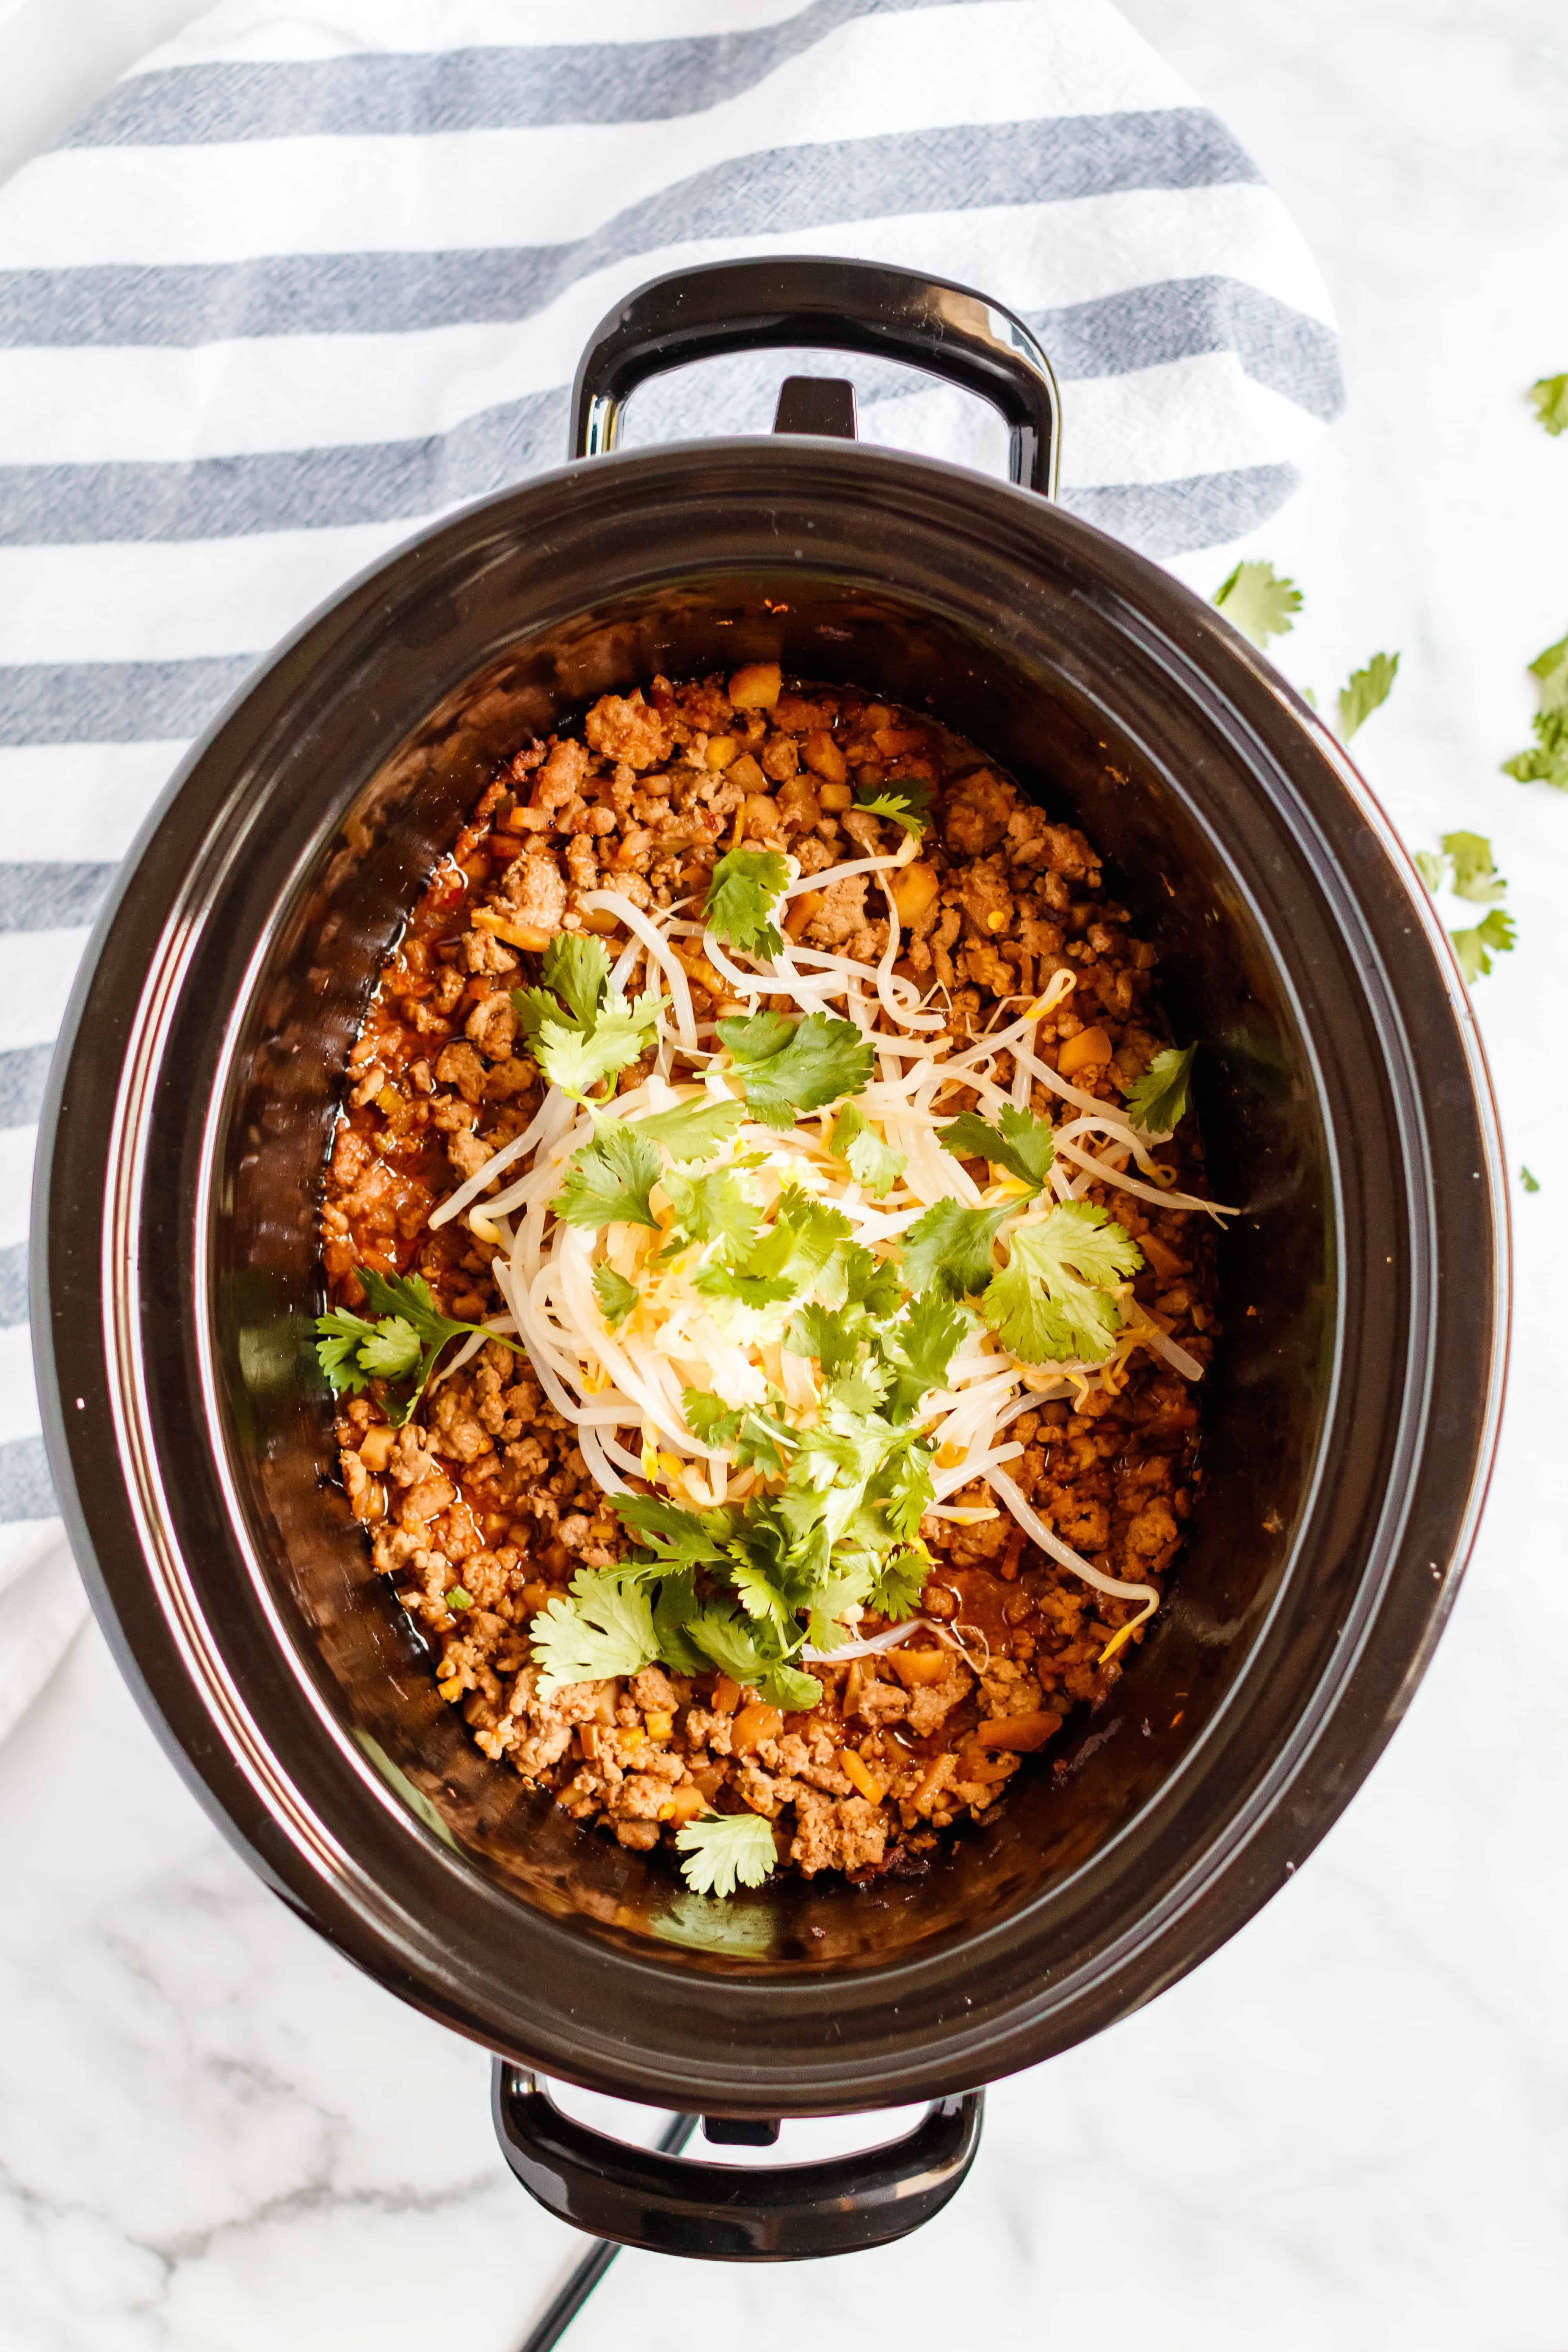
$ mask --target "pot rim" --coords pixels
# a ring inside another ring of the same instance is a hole
[[[60,1033],[40,1127],[34,1219],[34,1328],[47,1445],[69,1532],[101,1622],[163,1743],[226,1833],[291,1906],[393,1989],[468,2035],[525,2062],[542,2053],[499,2041],[447,1991],[420,1983],[405,1916],[311,1811],[226,1673],[159,1511],[156,1451],[138,1412],[136,1298],[117,1270],[132,1262],[140,1202],[132,1167],[158,1063],[159,1025],[179,989],[180,953],[168,951],[184,902],[201,887],[200,855],[186,855],[185,900],[171,898],[137,1004],[125,1008],[115,1100],[85,1087],[66,1106],[88,1011],[121,925],[134,913],[131,887],[157,844],[198,853],[225,814],[224,776],[204,780],[203,766],[303,653],[325,665],[349,628],[394,587],[500,520],[579,484],[658,474],[700,453],[705,467],[739,463],[763,475],[824,454],[821,444],[750,437],[660,446],[577,462],[470,505],[415,535],[326,601],[256,670],[184,760],[135,846],[89,941]],[[940,461],[852,444],[834,457],[898,483],[938,487],[969,505],[1003,499],[1112,565],[1142,616],[1158,627],[1161,605],[1198,634],[1207,663],[1263,690],[1283,721],[1314,747],[1398,878],[1455,1025],[1479,1130],[1486,1207],[1497,1244],[1488,1377],[1465,1495],[1453,1515],[1449,1557],[1396,1654],[1376,1623],[1400,1564],[1392,1544],[1381,1580],[1358,1590],[1359,1626],[1248,1801],[1201,1848],[1188,1874],[1120,1947],[1094,1954],[1094,1987],[1140,1958],[1149,1984],[1111,2010],[1119,2015],[1194,1965],[1266,1901],[1333,1822],[1392,1734],[1433,1651],[1475,1536],[1495,1453],[1508,1358],[1510,1205],[1491,1080],[1453,951],[1394,827],[1342,747],[1262,658],[1177,582],[1089,525],[1017,489]],[[81,1250],[53,1209],[68,1154],[85,1150],[110,1190],[102,1262],[105,1324],[85,1327],[68,1304],[81,1276]],[[994,2056],[955,2032],[942,2063],[879,2079],[879,2104],[968,2087],[997,2070]],[[804,2103],[736,2082],[719,2065],[709,2105],[771,2115],[865,2106],[865,2087],[815,2080]],[[162,1627],[131,1623],[117,1569],[105,1568],[117,1518],[137,1527],[142,1570],[163,1581]],[[355,1777],[405,1834],[418,1835],[412,1820],[313,1692],[316,1714]],[[552,2049],[542,2060],[559,2076],[626,2095],[627,2068]],[[87,1396],[109,1407],[117,1442],[112,1499],[105,1501]],[[1258,1852],[1258,1831],[1289,1789],[1298,1830],[1289,1856]],[[1160,1791],[1186,1774],[1226,1715],[1222,1706]],[[1326,1768],[1316,1754],[1332,1720],[1342,1725],[1341,1754]],[[274,1634],[302,1690],[310,1688],[281,1618]],[[254,971],[280,918],[275,904],[256,941]],[[1342,1739],[1345,1717],[1363,1717],[1347,1764]],[[1192,1907],[1206,1895],[1215,1916],[1194,1932]],[[1044,2053],[1010,2046],[1002,2071]],[[541,1935],[561,1935],[559,1923],[537,1914]],[[210,1323],[199,1335],[210,1375]],[[1095,2024],[1050,2041],[1062,2047]]]

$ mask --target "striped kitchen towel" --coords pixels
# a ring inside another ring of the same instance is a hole
[[[841,253],[914,267],[978,286],[1026,315],[1054,361],[1064,389],[1063,499],[1156,557],[1237,539],[1290,495],[1307,446],[1342,401],[1337,344],[1321,281],[1279,202],[1227,129],[1193,98],[1104,0],[599,0],[594,10],[555,0],[227,0],[115,86],[59,144],[0,189],[0,1732],[49,1673],[81,1612],[45,1466],[24,1314],[28,1172],[49,1049],[96,904],[183,749],[273,642],[338,583],[445,509],[561,460],[574,363],[598,317],[638,281],[679,265],[768,252]],[[895,369],[817,357],[810,365],[858,377],[866,436],[994,463],[998,428],[963,395]],[[634,405],[634,437],[766,427],[782,362],[750,358],[666,379]]]

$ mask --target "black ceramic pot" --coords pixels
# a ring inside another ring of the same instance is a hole
[[[499,2053],[497,2121],[519,2177],[568,2219],[627,2242],[743,2259],[822,2252],[898,2235],[951,2194],[974,2147],[978,2084],[1065,2048],[1140,2005],[1222,1943],[1300,1864],[1373,1765],[1429,1659],[1472,1537],[1495,1434],[1504,1361],[1506,1203],[1485,1068],[1457,970],[1401,848],[1340,747],[1227,624],[1151,564],[1049,502],[1055,415],[1048,372],[1020,325],[972,294],[864,266],[784,260],[693,273],[644,290],[602,329],[577,389],[578,450],[608,446],[620,397],[650,368],[741,343],[826,343],[902,355],[991,394],[1013,423],[1015,484],[852,443],[842,394],[795,392],[796,433],[588,457],[433,528],[342,593],[270,660],[185,761],[96,930],[57,1055],[37,1179],[35,1323],[48,1449],[74,1545],[118,1657],[177,1764],[258,1873],[336,1946],[410,2001]],[[784,1882],[721,1905],[689,1894],[668,1864],[587,1832],[471,1746],[333,1483],[331,1407],[309,1360],[319,1187],[347,1052],[388,944],[499,755],[609,689],[758,660],[932,708],[1091,836],[1160,958],[1177,1034],[1201,1039],[1198,1097],[1217,1196],[1246,1205],[1219,1249],[1225,1339],[1207,1387],[1207,1481],[1173,1596],[1100,1717],[1076,1730],[1065,1785],[1026,1774],[1000,1817],[914,1885]],[[933,2101],[915,2139],[858,2165],[754,2173],[629,2155],[563,2119],[523,2069],[735,2122]]]

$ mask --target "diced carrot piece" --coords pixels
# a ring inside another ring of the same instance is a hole
[[[781,1709],[754,1701],[742,1709],[734,1717],[731,1734],[731,1751],[742,1754],[751,1752],[765,1741],[776,1740],[783,1729],[783,1714]]]
[[[1060,1729],[1063,1718],[1059,1713],[1040,1710],[1016,1717],[992,1719],[979,1725],[975,1736],[981,1747],[990,1750],[1005,1750],[1019,1753],[1033,1752],[1047,1744]]]

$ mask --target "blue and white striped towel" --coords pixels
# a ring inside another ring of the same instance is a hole
[[[86,930],[113,870],[184,748],[268,646],[333,586],[445,509],[561,459],[574,360],[595,322],[623,292],[664,268],[737,255],[809,249],[907,264],[981,287],[1029,319],[1063,380],[1065,503],[1157,557],[1235,540],[1290,495],[1306,446],[1342,402],[1337,341],[1314,263],[1251,160],[1103,0],[335,0],[329,8],[227,0],[116,86],[60,143],[0,190],[0,1733],[49,1674],[82,1611],[45,1467],[25,1319],[26,1192],[43,1076]],[[981,460],[989,446],[964,397],[903,373],[827,362],[859,380],[866,436]],[[638,434],[765,428],[780,364],[747,360],[649,389]]]

